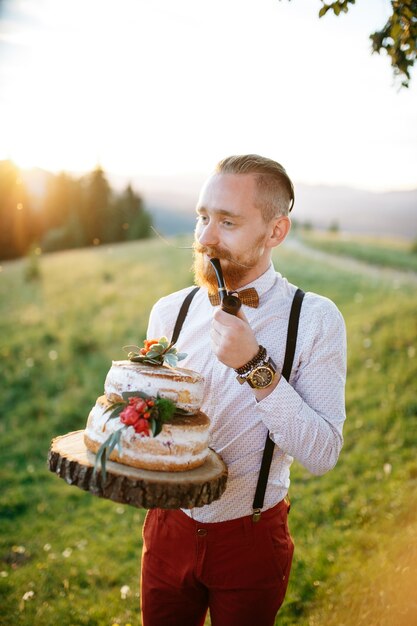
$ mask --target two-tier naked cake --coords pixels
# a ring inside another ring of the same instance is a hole
[[[167,471],[182,471],[192,469],[202,465],[208,456],[209,430],[209,418],[200,411],[204,389],[204,381],[200,374],[191,370],[176,367],[177,361],[184,357],[164,337],[158,340],[146,341],[144,347],[129,346],[129,360],[113,361],[105,381],[104,395],[99,397],[89,415],[83,438],[88,449],[97,454],[97,461],[108,459],[143,469]]]

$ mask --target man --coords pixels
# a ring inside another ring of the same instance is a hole
[[[271,251],[285,240],[290,228],[289,212],[293,203],[293,186],[284,168],[274,161],[256,155],[232,156],[221,161],[202,189],[197,207],[194,272],[199,291],[193,297],[178,340],[178,348],[189,355],[181,364],[203,374],[205,381],[205,397],[202,409],[211,419],[211,447],[220,454],[229,468],[227,488],[221,499],[203,507],[185,511],[153,510],[149,512],[144,527],[144,548],[142,566],[142,613],[144,626],[198,626],[203,624],[209,607],[213,626],[271,626],[285,595],[292,560],[293,544],[287,527],[289,475],[290,465],[294,457],[314,474],[320,475],[334,467],[343,443],[345,363],[346,357],[345,330],[341,314],[329,299],[307,292],[302,303],[292,369],[288,383],[282,374],[286,346],[288,322],[296,288],[275,271],[271,263]],[[255,308],[243,304],[236,317],[209,302],[208,294],[217,294],[217,284],[209,257],[220,258],[227,288],[237,292],[250,287],[256,288],[259,306]],[[182,303],[192,288],[188,288],[161,299],[152,309],[147,337],[171,336]],[[275,444],[263,503],[254,514],[254,498],[267,433]]]

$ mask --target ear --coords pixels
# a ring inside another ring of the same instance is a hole
[[[290,230],[291,226],[291,219],[287,216],[280,216],[271,220],[270,231],[270,235],[266,242],[266,247],[272,248],[277,246],[283,242],[288,234]]]

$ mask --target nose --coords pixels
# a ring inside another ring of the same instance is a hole
[[[197,225],[195,233],[196,238],[202,246],[209,247],[218,245],[219,241],[218,229],[214,222],[210,221],[209,223],[202,225]]]

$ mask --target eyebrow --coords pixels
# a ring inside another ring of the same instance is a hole
[[[209,211],[203,206],[196,208],[196,212],[199,214],[203,212],[211,212],[217,215],[229,217],[231,217],[234,219],[242,219],[242,216],[236,213],[222,209],[214,209],[211,211]]]

